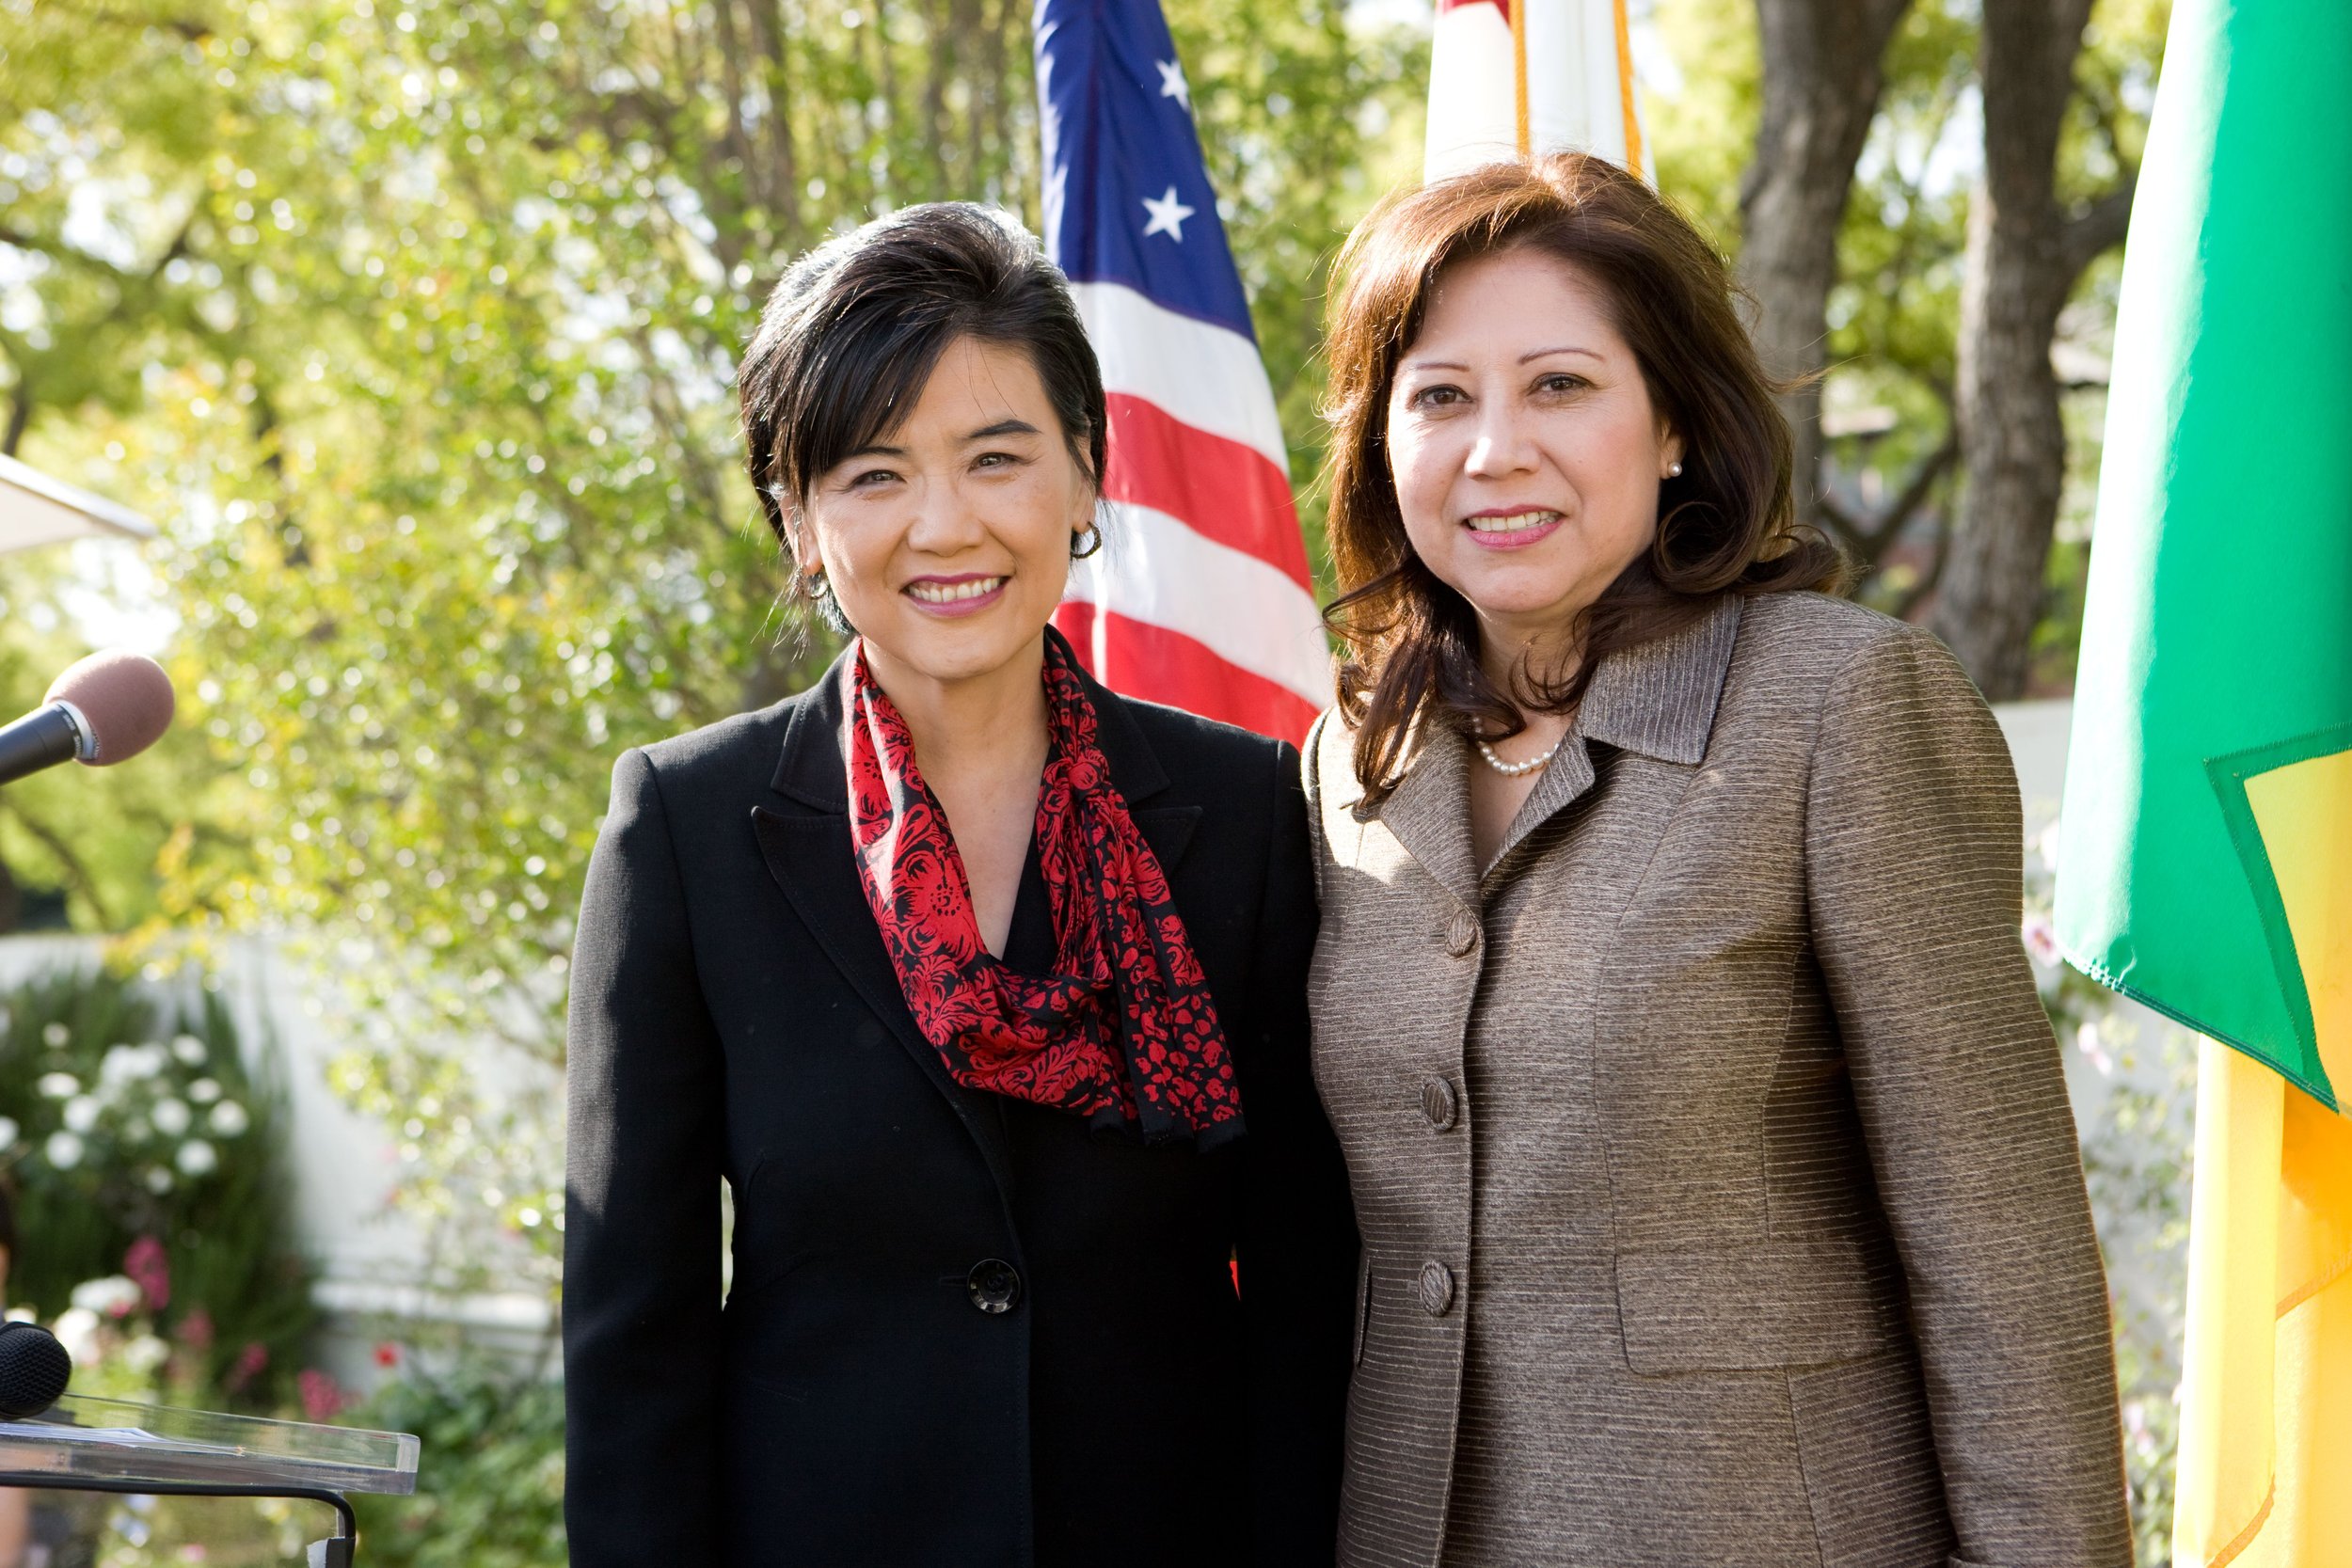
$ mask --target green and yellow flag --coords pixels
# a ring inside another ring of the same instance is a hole
[[[2352,1123],[2338,1109],[2352,1087],[2352,0],[2176,0],[2126,255],[2063,820],[2057,916],[2061,947],[2085,973],[2203,1033],[2189,1268],[2191,1277],[2174,1547],[2176,1568],[2352,1566]]]

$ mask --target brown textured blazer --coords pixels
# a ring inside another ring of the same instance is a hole
[[[1463,741],[1432,725],[1385,803],[1364,805],[1343,725],[1326,715],[1305,754],[1324,915],[1311,982],[1316,1080],[1346,1153],[1364,1246],[1340,1551],[1343,1565],[1569,1564],[1856,1568],[2125,1568],[2131,1562],[2106,1297],[2056,1046],[2019,942],[2022,826],[2005,744],[1982,701],[1942,644],[1905,624],[1814,594],[1724,604],[1692,630],[1610,658],[1491,866],[1472,863]]]

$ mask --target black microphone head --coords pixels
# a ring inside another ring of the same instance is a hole
[[[0,1323],[0,1419],[15,1420],[36,1416],[47,1410],[68,1389],[72,1366],[70,1354],[50,1331],[29,1322]]]

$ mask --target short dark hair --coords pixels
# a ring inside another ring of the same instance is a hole
[[[1791,436],[1735,304],[1737,291],[1724,262],[1689,221],[1639,179],[1602,158],[1569,151],[1503,164],[1390,196],[1360,222],[1343,249],[1327,311],[1328,533],[1342,594],[1325,613],[1346,645],[1337,705],[1356,733],[1352,762],[1369,799],[1392,789],[1418,723],[1436,719],[1474,738],[1500,739],[1521,731],[1520,705],[1561,712],[1576,705],[1602,658],[1689,626],[1724,596],[1840,587],[1845,566],[1836,547],[1793,515]],[[1480,661],[1477,622],[1468,603],[1418,559],[1405,530],[1389,463],[1385,416],[1399,360],[1419,332],[1435,289],[1450,270],[1473,260],[1524,248],[1552,257],[1597,284],[1639,365],[1653,404],[1685,442],[1684,468],[1662,484],[1656,541],[1579,617],[1580,669],[1564,683],[1548,684],[1523,670],[1514,690],[1488,677]]]
[[[947,346],[963,336],[1025,350],[1036,368],[1072,453],[1098,486],[1104,470],[1107,420],[1099,365],[1065,278],[1031,234],[1009,214],[973,203],[941,202],[909,206],[822,245],[788,268],[771,293],[737,375],[748,469],[770,528],[789,552],[788,515],[824,471],[887,435],[906,416]]]

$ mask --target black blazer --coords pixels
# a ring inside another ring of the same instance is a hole
[[[1168,874],[1232,1048],[1248,1134],[1215,1153],[1088,1136],[1078,1117],[958,1086],[914,1024],[865,901],[850,849],[837,670],[801,696],[621,757],[583,899],[572,975],[564,1298],[569,1546],[579,1568],[746,1565],[1331,1563],[1357,1247],[1343,1164],[1310,1082],[1304,986],[1317,919],[1295,750],[1089,684],[1113,776]],[[1050,958],[1051,928],[1033,854],[1007,960]],[[732,1280],[723,1292],[721,1178],[733,1196]]]

